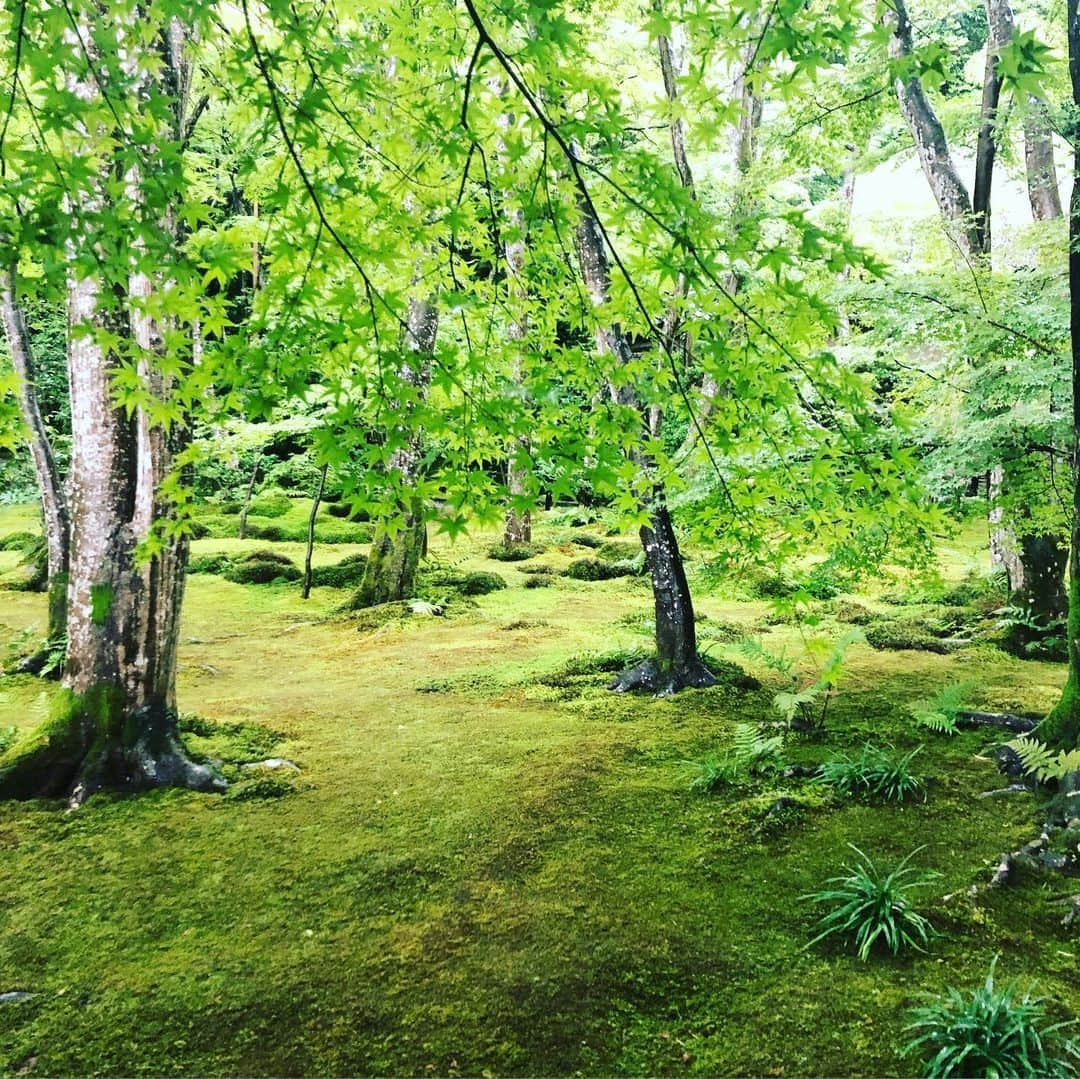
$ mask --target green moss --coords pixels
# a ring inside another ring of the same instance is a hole
[[[367,562],[367,557],[361,553],[355,553],[332,565],[314,567],[312,575],[312,584],[318,586],[341,588],[355,586],[362,580]]]
[[[584,581],[600,581],[635,575],[639,572],[638,567],[627,562],[607,562],[600,559],[581,559],[570,563],[563,574],[572,579]]]
[[[36,803],[0,805],[0,894],[4,895],[0,985],[38,994],[22,1006],[0,1006],[0,1073],[35,1075],[275,1075],[416,1074],[899,1075],[913,1066],[897,1057],[906,1009],[924,994],[975,982],[998,952],[1001,978],[1036,979],[1062,1019],[1078,1011],[1075,928],[1062,927],[1061,888],[1029,873],[1011,887],[967,897],[968,887],[985,882],[1000,851],[1021,846],[1039,823],[1030,798],[979,799],[979,792],[1002,784],[988,753],[1000,736],[976,730],[927,743],[919,770],[934,777],[925,804],[880,806],[831,799],[804,783],[765,779],[700,800],[685,791],[685,762],[731,747],[735,724],[774,718],[768,694],[789,684],[769,670],[763,694],[704,689],[661,701],[606,693],[609,670],[579,674],[571,692],[537,683],[577,655],[639,650],[647,641],[620,620],[647,617],[641,591],[625,586],[495,591],[474,618],[395,618],[359,637],[352,619],[326,617],[340,598],[329,590],[304,604],[297,589],[238,589],[209,574],[188,580],[180,660],[180,704],[206,717],[183,736],[200,754],[233,762],[280,755],[304,761],[300,794],[235,802],[172,791],[93,800],[75,815]],[[822,738],[787,738],[788,758],[806,766],[874,739],[907,753],[916,743],[906,705],[955,680],[977,679],[985,708],[1040,708],[1059,696],[1064,670],[977,647],[949,656],[853,647]],[[851,841],[885,862],[926,843],[919,862],[945,875],[927,894],[927,913],[940,933],[928,956],[864,965],[823,944],[806,952],[815,917],[798,899],[837,872]],[[57,689],[27,678],[0,682],[0,722],[26,729]],[[3,634],[43,621],[44,596],[0,595]],[[765,606],[709,593],[698,605],[714,620],[750,625]],[[452,548],[436,538],[434,552],[464,572],[483,568],[491,533]],[[776,627],[769,642],[813,678],[798,628]],[[550,623],[541,631],[501,632],[515,620]],[[538,519],[540,542],[550,543],[554,527]],[[451,692],[415,692],[435,678]]]

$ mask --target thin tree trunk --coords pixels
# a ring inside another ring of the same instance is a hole
[[[313,500],[308,525],[303,584],[302,589],[302,597],[305,601],[309,598],[312,585],[312,560],[315,537],[315,527],[317,515],[325,487],[328,470],[328,464],[324,464],[321,471],[319,484]]]
[[[69,560],[70,524],[67,502],[56,464],[50,437],[41,414],[37,394],[35,361],[28,331],[16,294],[16,272],[14,266],[7,272],[0,272],[0,302],[5,330],[13,365],[18,381],[18,398],[21,413],[29,434],[28,440],[43,509],[46,542],[48,605],[47,644],[55,647],[65,634]],[[47,664],[48,648],[22,661],[18,668],[25,673],[37,673]]]
[[[507,214],[511,235],[504,245],[507,278],[508,308],[513,312],[507,328],[507,336],[514,351],[512,376],[519,389],[524,393],[521,350],[528,334],[527,298],[528,292],[524,277],[526,244],[526,225],[524,211],[518,205]],[[528,496],[532,440],[528,434],[521,434],[515,439],[514,448],[507,461],[507,488],[509,503],[505,518],[503,544],[509,547],[531,543],[531,510],[519,508],[521,500]],[[505,113],[499,120],[500,130],[508,128],[513,118]],[[507,155],[501,134],[497,143],[500,158]]]
[[[1080,747],[1080,468],[1073,467],[1073,513],[1069,567],[1069,607],[1067,631],[1068,659],[1068,677],[1059,703],[1036,729],[1037,736],[1050,745],[1065,748]],[[1073,414],[1073,461],[1080,461],[1080,146],[1074,146],[1072,191],[1069,216],[1069,273]],[[1077,0],[1066,0],[1069,66],[1073,105],[1080,110],[1080,13]]]
[[[998,60],[1001,51],[1015,36],[1015,26],[1013,13],[1008,0],[984,0],[989,30],[986,52],[979,129],[977,138],[975,179],[972,197],[972,210],[976,235],[975,252],[988,255],[991,247],[991,191],[997,145],[997,128],[998,110],[1003,80]]]
[[[245,493],[239,520],[238,539],[242,540],[246,538],[247,519],[262,459],[262,450],[256,453],[255,461]]]
[[[1028,194],[1034,220],[1038,221],[1055,220],[1063,215],[1047,104],[1041,97],[1029,96],[1024,117],[1025,155],[1025,166]]]
[[[688,687],[706,687],[717,681],[698,655],[692,598],[662,488],[657,486],[648,507],[651,525],[642,527],[640,534],[650,572],[654,598],[657,656],[620,674],[611,687],[618,692],[644,690],[664,696]],[[579,222],[574,236],[582,274],[594,309],[603,309],[610,299],[610,271],[602,231],[586,197],[579,197]],[[601,357],[609,355],[618,367],[633,361],[633,352],[619,323],[613,323],[596,327],[596,346]],[[614,402],[637,408],[644,432],[649,421],[633,388],[624,384],[609,389]],[[649,469],[649,462],[639,452],[633,459],[643,471]]]
[[[897,76],[894,85],[901,112],[914,140],[919,159],[942,216],[953,229],[953,238],[965,256],[980,253],[982,249],[982,234],[976,226],[970,196],[955,167],[942,126],[916,72],[912,70]],[[911,23],[903,0],[893,0],[885,6],[884,25],[890,29],[889,54],[891,60],[912,63],[914,56]]]

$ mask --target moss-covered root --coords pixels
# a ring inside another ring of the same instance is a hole
[[[687,688],[705,688],[717,684],[717,676],[696,656],[688,662],[677,664],[665,664],[656,658],[651,658],[622,672],[608,688],[618,693],[633,692],[647,692],[659,697],[670,695]]]
[[[207,766],[196,763],[186,754],[177,734],[175,713],[162,709],[128,709],[116,691],[101,687],[80,697],[66,690],[59,694],[51,716],[41,727],[0,756],[0,799],[25,799],[39,797],[67,797],[71,807],[76,807],[92,794],[105,788],[130,792],[168,785],[201,791],[224,791],[226,783]]]

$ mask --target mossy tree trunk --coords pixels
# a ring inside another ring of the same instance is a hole
[[[127,791],[172,784],[206,791],[223,786],[219,778],[187,757],[178,739],[175,693],[178,630],[188,546],[186,538],[156,528],[172,510],[160,492],[186,436],[182,422],[162,428],[141,405],[131,411],[116,402],[116,377],[130,355],[136,356],[144,392],[163,408],[171,389],[156,362],[166,348],[160,324],[150,314],[155,283],[147,269],[147,231],[125,237],[129,270],[122,292],[85,253],[99,249],[97,231],[131,219],[130,206],[141,206],[142,176],[133,166],[126,175],[121,203],[115,194],[112,153],[102,154],[101,143],[124,138],[126,133],[83,127],[77,133],[87,146],[88,178],[69,195],[74,234],[69,250],[68,291],[69,335],[68,360],[72,423],[72,461],[70,481],[71,544],[67,612],[68,643],[62,690],[51,718],[42,728],[0,757],[0,797],[68,796],[74,806],[104,786]],[[173,99],[176,130],[161,130],[161,151],[180,144],[184,122],[183,89],[189,85],[191,70],[183,55],[185,32],[175,18],[162,26],[157,41],[129,35],[124,63],[144,80],[145,93],[160,92]],[[89,54],[86,69],[68,77],[68,87],[77,98],[91,105],[109,91],[100,72],[112,69]],[[157,239],[166,258],[177,238],[167,209],[162,207]],[[85,22],[77,28],[83,41],[96,41],[92,26]],[[153,557],[141,558],[140,546],[152,539]]]
[[[414,594],[419,563],[426,550],[426,526],[423,506],[418,498],[411,497],[395,532],[382,523],[376,528],[361,584],[347,606],[358,609],[411,598]],[[430,365],[436,342],[438,327],[438,311],[432,300],[415,298],[410,299],[405,336],[407,358],[399,372],[399,379],[423,396],[430,380]],[[390,469],[398,472],[400,485],[406,490],[415,482],[422,451],[422,434],[414,428],[405,428],[404,445],[391,456]]]
[[[46,667],[50,652],[62,642],[65,633],[70,539],[70,521],[67,501],[56,463],[50,436],[42,417],[37,396],[35,360],[29,334],[17,296],[16,268],[13,264],[7,271],[0,271],[0,304],[6,336],[18,385],[18,398],[20,411],[28,432],[28,442],[43,509],[48,601],[48,618],[45,648],[20,662],[19,671],[36,674]]]
[[[1080,469],[1075,463],[1080,461],[1080,143],[1074,143],[1073,184],[1069,215],[1069,273],[1073,411],[1073,513],[1069,567],[1069,606],[1067,627],[1068,647],[1068,676],[1060,701],[1036,729],[1037,737],[1052,746],[1071,749],[1080,746]],[[1067,0],[1067,30],[1070,77],[1074,105],[1080,109],[1080,15],[1077,0]]]

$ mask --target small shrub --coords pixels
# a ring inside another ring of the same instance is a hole
[[[635,575],[638,570],[633,566],[624,562],[606,562],[599,559],[582,559],[572,562],[566,569],[563,575],[572,579],[584,581],[600,581]]]
[[[868,742],[864,746],[859,756],[853,759],[843,754],[822,764],[819,775],[814,781],[830,786],[839,793],[851,796],[864,795],[890,801],[902,802],[910,796],[922,793],[924,784],[910,770],[911,761],[922,750],[921,746],[896,760],[884,750]]]
[[[486,555],[491,559],[503,562],[514,562],[525,561],[541,553],[544,548],[531,544],[519,544],[513,545],[499,544],[489,548]]]
[[[23,553],[31,551],[41,537],[27,531],[19,531],[11,533],[0,539],[0,551],[17,551]]]
[[[268,563],[272,563],[283,566],[294,566],[293,560],[287,556],[279,552],[269,549],[260,549],[247,553],[239,560],[244,563],[257,562]]]
[[[921,847],[912,852],[888,873],[878,869],[861,850],[849,843],[860,860],[854,867],[843,865],[844,875],[835,877],[826,882],[831,886],[801,898],[821,907],[829,908],[818,922],[820,932],[808,943],[807,948],[830,936],[837,935],[854,946],[860,959],[865,961],[875,946],[884,946],[894,955],[908,948],[923,952],[934,929],[926,918],[911,908],[910,899],[912,890],[932,882],[939,874],[912,869],[908,864]]]
[[[480,572],[469,572],[457,578],[457,590],[464,596],[475,596],[488,594],[492,592],[505,589],[507,585],[505,580],[500,576],[494,573]]]
[[[847,601],[845,602],[838,602],[832,612],[836,620],[842,623],[863,626],[867,625],[874,621],[875,616],[869,609],[856,602]]]
[[[752,582],[751,588],[752,594],[758,598],[775,599],[787,598],[794,594],[796,590],[795,583],[779,574],[768,574],[759,577]]]
[[[642,548],[639,542],[623,540],[608,540],[596,548],[597,557],[605,561],[618,562],[630,562],[642,553]]]
[[[1023,1076],[1064,1077],[1076,1074],[1080,1050],[1074,1041],[1064,1039],[1061,1032],[1069,1023],[1047,1024],[1045,998],[1035,997],[1030,989],[1021,995],[1016,980],[1001,989],[994,984],[995,956],[985,983],[968,994],[949,986],[941,997],[910,1012],[911,1023],[905,1029],[915,1035],[901,1050],[904,1057],[915,1053],[925,1056],[922,1074],[930,1079],[949,1079],[964,1076],[1019,1077]]]
[[[224,575],[234,564],[232,559],[227,555],[218,553],[191,557],[188,563],[187,572],[193,574],[201,574]]]
[[[285,516],[292,507],[293,503],[289,497],[283,494],[266,493],[253,498],[249,505],[249,513],[253,516],[273,519]]]
[[[603,539],[591,533],[583,532],[576,532],[570,538],[570,542],[586,548],[595,550],[600,548],[604,543]]]
[[[554,586],[554,577],[549,573],[540,573],[529,576],[523,585],[527,589],[548,588]]]
[[[303,575],[299,568],[292,564],[286,565],[276,561],[246,561],[230,567],[224,574],[225,579],[237,584],[269,584],[286,581],[296,581]]]
[[[312,585],[319,586],[342,588],[359,584],[363,577],[367,563],[367,557],[362,553],[356,553],[346,557],[335,564],[326,566],[314,567],[312,571]]]

